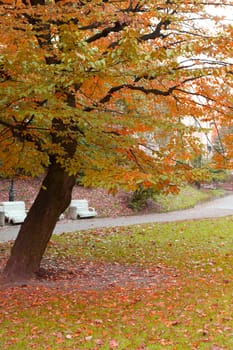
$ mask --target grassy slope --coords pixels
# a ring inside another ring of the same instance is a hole
[[[233,241],[233,217],[219,219],[161,224],[155,224],[109,229],[102,229],[85,232],[79,232],[54,238],[46,253],[47,257],[67,260],[72,259],[72,265],[83,259],[95,262],[125,264],[132,266],[136,265],[148,269],[153,267],[159,271],[168,271],[168,278],[157,285],[152,285],[142,288],[113,288],[109,291],[97,291],[82,292],[75,290],[55,290],[45,286],[17,288],[1,292],[0,301],[2,305],[0,339],[1,349],[50,349],[54,350],[63,349],[75,350],[82,349],[125,349],[129,350],[158,349],[202,349],[208,350],[233,349],[233,302],[232,273],[233,255],[232,251]]]
[[[227,192],[222,189],[208,190],[199,190],[194,187],[188,186],[182,187],[178,195],[168,194],[170,195],[160,195],[156,197],[156,202],[162,207],[162,211],[166,212],[168,211],[179,210],[188,208],[193,207],[198,203],[210,200],[214,198],[223,196],[223,195]]]

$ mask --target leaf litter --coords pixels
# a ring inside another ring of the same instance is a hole
[[[70,267],[71,260],[66,262],[45,258],[42,263],[41,267],[37,273],[35,278],[29,281],[21,283],[22,286],[31,285],[40,287],[41,286],[51,289],[66,291],[70,289],[80,291],[106,291],[121,288],[131,289],[152,288],[162,288],[170,286],[176,283],[177,274],[174,268],[170,268],[160,265],[145,268],[135,264],[127,265],[116,263],[89,261],[84,261],[72,262]],[[5,284],[6,287],[11,285]],[[4,284],[2,284],[2,288],[4,288]]]

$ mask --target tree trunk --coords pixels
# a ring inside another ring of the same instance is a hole
[[[52,234],[53,230],[60,215],[68,206],[71,200],[72,190],[75,183],[75,176],[69,176],[67,172],[55,163],[49,167],[47,175],[44,180],[38,195],[21,227],[11,252],[11,255],[7,263],[3,273],[6,278],[10,280],[23,280],[31,278],[38,271],[44,252]]]

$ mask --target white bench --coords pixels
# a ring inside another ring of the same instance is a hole
[[[93,217],[97,216],[97,213],[94,208],[88,206],[88,201],[85,199],[81,199],[83,200],[72,200],[68,209],[68,214],[71,219],[76,219],[80,218]]]
[[[26,217],[27,213],[26,214],[25,203],[22,201],[11,201],[7,202],[0,202],[0,212],[3,212],[5,217],[5,222],[7,222],[13,224],[23,223]]]

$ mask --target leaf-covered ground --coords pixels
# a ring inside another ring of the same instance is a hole
[[[0,341],[1,349],[61,349],[75,350],[82,349],[96,350],[101,349],[130,349],[134,350],[151,349],[202,349],[209,350],[233,349],[233,284],[232,275],[233,253],[233,218],[147,225],[92,230],[72,233],[54,237],[47,250],[41,270],[36,279],[28,283],[2,289],[0,293],[1,315]],[[1,264],[6,259],[11,243],[1,245]]]

